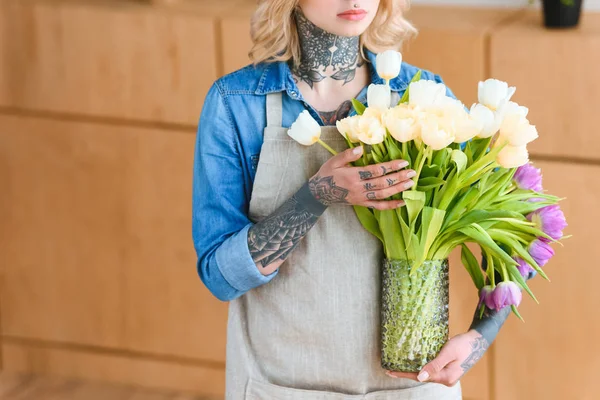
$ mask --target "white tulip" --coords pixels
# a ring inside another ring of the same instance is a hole
[[[440,150],[446,147],[454,141],[454,136],[451,132],[441,129],[440,125],[436,117],[431,116],[425,120],[420,122],[421,126],[421,138],[424,143],[429,146],[434,150]]]
[[[420,134],[420,126],[418,123],[415,113],[410,107],[405,104],[401,104],[386,111],[383,115],[383,120],[384,124],[391,136],[395,138],[399,142],[403,143],[416,139]]]
[[[527,121],[526,117],[529,111],[527,107],[521,106],[514,102],[508,102],[503,111],[503,119],[500,128],[501,135],[503,131],[512,132],[516,130],[518,126]]]
[[[396,51],[388,50],[381,53],[376,56],[376,69],[379,76],[383,79],[387,81],[391,80],[399,75],[401,69],[402,59],[402,54]]]
[[[370,84],[368,88],[367,97],[367,103],[369,108],[372,108],[384,110],[388,109],[390,107],[391,99],[391,90],[388,85],[384,85]]]
[[[496,160],[502,167],[507,168],[512,168],[519,167],[528,163],[529,161],[528,152],[526,146],[515,146],[507,145],[498,153]]]
[[[532,125],[526,120],[519,123],[517,126],[513,126],[514,130],[510,131],[501,129],[500,134],[498,141],[501,142],[508,142],[512,146],[523,146],[533,141],[539,137],[536,127]]]
[[[409,105],[418,106],[421,108],[426,108],[438,105],[446,101],[446,86],[443,84],[428,80],[421,80],[410,83],[408,90],[409,90]]]
[[[358,124],[361,116],[357,115],[352,116],[337,121],[336,124],[338,130],[342,135],[347,137],[352,143],[358,143],[360,140],[357,135],[358,131]]]
[[[361,142],[372,145],[373,144],[377,144],[383,142],[386,134],[386,130],[382,123],[380,118],[368,116],[363,115],[360,118],[358,124],[358,130],[356,136]]]
[[[481,130],[477,137],[480,138],[488,138],[494,136],[498,130],[501,121],[496,121],[496,117],[493,111],[481,104],[477,103],[478,104],[473,104],[470,110],[470,116],[472,120],[476,121],[477,124],[481,126]]]
[[[493,111],[500,109],[503,105],[507,103],[516,91],[516,87],[511,87],[509,88],[507,83],[496,79],[489,79],[484,82],[479,82],[478,87],[478,101]]]
[[[321,135],[321,128],[317,121],[313,119],[308,110],[304,110],[298,117],[288,130],[287,132],[290,137],[305,146],[310,146],[319,140]]]

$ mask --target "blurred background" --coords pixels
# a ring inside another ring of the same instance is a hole
[[[249,20],[255,0],[0,0],[0,399],[223,399],[227,304],[214,299],[198,278],[191,234],[191,199],[192,165],[196,127],[205,94],[214,80],[249,63]],[[597,313],[600,297],[595,275],[600,252],[595,235],[600,221],[597,204],[600,197],[600,0],[585,0],[579,26],[567,29],[546,29],[539,4],[529,7],[526,0],[415,1],[408,17],[421,32],[403,51],[405,61],[440,74],[451,89],[467,106],[477,100],[477,82],[493,76],[518,88],[513,100],[530,107],[530,119],[541,135],[531,148],[533,161],[544,171],[544,186],[555,195],[569,197],[562,204],[572,236],[546,268],[551,284],[538,277],[530,283],[541,304],[525,297],[520,309],[526,323],[512,316],[485,357],[462,380],[465,400],[599,400],[597,379],[600,368],[600,320]],[[453,256],[451,278],[451,333],[467,331],[478,296],[458,257]]]

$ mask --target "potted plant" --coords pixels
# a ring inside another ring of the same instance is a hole
[[[543,10],[545,26],[549,28],[568,28],[577,26],[579,22],[581,11],[582,0],[543,0]]]

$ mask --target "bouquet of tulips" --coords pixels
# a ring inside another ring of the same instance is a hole
[[[437,354],[448,337],[448,317],[447,258],[454,247],[461,246],[463,263],[480,295],[480,316],[487,309],[498,310],[508,306],[521,319],[517,309],[524,290],[537,302],[525,280],[536,274],[548,279],[542,268],[554,254],[551,245],[562,239],[566,221],[558,205],[559,198],[543,192],[541,184],[541,172],[529,163],[527,145],[538,137],[537,129],[527,119],[528,109],[510,100],[516,89],[494,78],[478,84],[478,102],[468,109],[457,99],[448,96],[445,84],[420,79],[420,70],[412,80],[399,103],[390,107],[391,94],[389,85],[369,85],[367,107],[354,99],[353,104],[357,114],[336,122],[349,147],[364,146],[363,157],[353,164],[357,166],[399,159],[406,160],[417,173],[411,189],[393,196],[404,200],[406,207],[383,211],[355,206],[356,214],[364,228],[381,240],[385,254],[382,291],[382,366],[390,370],[417,371]],[[333,150],[319,139],[318,129],[302,120],[311,117],[305,113],[289,130],[289,135],[307,146],[318,141],[334,154]],[[377,72],[388,81],[400,72],[401,54],[389,51],[378,55]],[[469,242],[478,245],[487,266],[483,268],[467,246]]]

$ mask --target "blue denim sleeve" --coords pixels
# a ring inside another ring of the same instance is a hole
[[[245,193],[242,160],[239,150],[239,137],[234,126],[231,113],[217,81],[210,89],[205,99],[197,131],[194,154],[192,196],[192,236],[197,256],[197,271],[203,283],[215,297],[222,301],[233,300],[251,289],[266,283],[278,274],[278,270],[266,276],[260,273],[250,254],[247,242],[248,231],[253,224],[246,215],[248,204]]]

